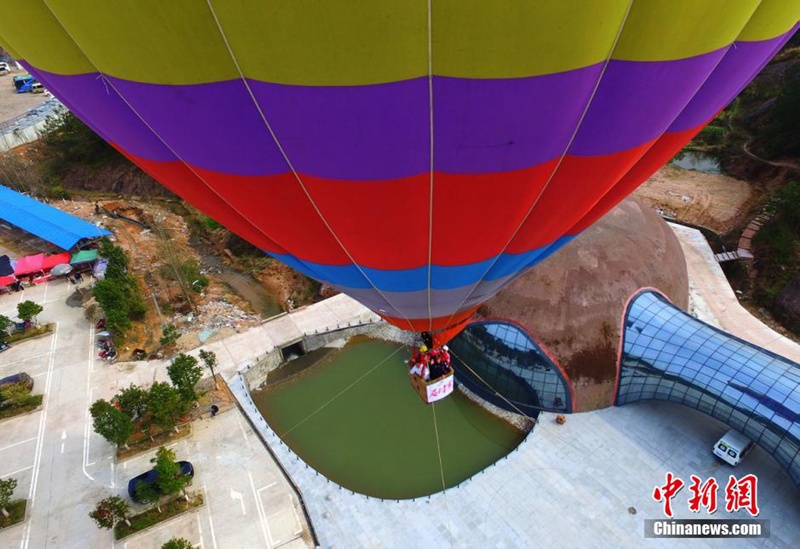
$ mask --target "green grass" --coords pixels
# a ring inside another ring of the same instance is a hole
[[[23,404],[16,406],[4,406],[0,407],[0,419],[4,419],[27,413],[35,409],[42,404],[43,395],[31,395]]]
[[[38,337],[44,334],[52,332],[55,326],[51,323],[43,325],[29,328],[23,331],[15,332],[11,335],[5,336],[3,340],[8,343],[13,343]]]
[[[135,515],[130,518],[130,526],[124,522],[118,523],[115,527],[115,539],[119,540],[174,517],[200,507],[204,504],[203,495],[200,493],[191,494],[188,503],[182,495],[176,497],[161,505],[162,510],[159,514],[157,507],[153,507],[142,513]]]
[[[23,521],[25,517],[25,515],[27,500],[22,499],[11,502],[6,509],[10,516],[7,518],[0,512],[0,529],[8,527]]]

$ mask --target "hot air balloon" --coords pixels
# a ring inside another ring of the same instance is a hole
[[[437,332],[440,344],[458,331],[480,305],[514,278],[567,244],[665,163],[733,98],[797,30],[800,0],[553,0],[489,2],[478,0],[347,2],[328,0],[206,0],[18,0],[4,4],[0,43],[80,118],[158,181],[250,242],[303,273],[347,293],[402,329]]]

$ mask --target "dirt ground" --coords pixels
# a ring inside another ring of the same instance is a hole
[[[37,94],[29,93],[17,94],[13,84],[13,77],[28,73],[25,71],[18,71],[14,70],[8,74],[0,75],[0,121],[5,121],[25,113],[31,109],[40,106],[47,98],[45,94]]]
[[[650,178],[634,192],[634,196],[657,209],[661,209],[664,215],[692,224],[706,227],[719,234],[725,234],[741,226],[750,216],[755,215],[754,209],[761,199],[750,183],[723,175],[706,173],[666,166]]]
[[[139,279],[141,288],[149,307],[144,323],[135,323],[120,351],[122,361],[136,348],[143,349],[150,355],[158,349],[162,323],[173,323],[183,334],[178,343],[177,350],[187,350],[202,344],[201,338],[208,340],[260,323],[260,318],[251,311],[248,304],[237,296],[211,272],[205,273],[210,282],[202,292],[184,291],[175,279],[173,264],[180,264],[190,259],[201,260],[189,243],[190,232],[184,219],[156,203],[146,203],[129,200],[102,200],[97,203],[101,213],[95,213],[95,202],[75,200],[56,205],[72,214],[93,222],[99,222],[114,233],[114,239],[128,254],[131,272]],[[114,218],[103,211],[115,211],[129,219]],[[145,223],[150,229],[135,222]]]

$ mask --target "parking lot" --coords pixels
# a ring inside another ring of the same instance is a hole
[[[114,547],[111,532],[97,529],[88,516],[98,501],[113,494],[127,498],[127,480],[149,469],[153,451],[116,464],[113,446],[94,433],[87,407],[98,398],[110,399],[119,389],[135,383],[145,386],[168,379],[164,361],[110,364],[98,359],[94,326],[84,318],[83,310],[71,296],[77,288],[62,279],[16,293],[0,294],[0,313],[14,319],[18,302],[31,299],[44,307],[38,321],[56,323],[56,333],[17,343],[0,355],[0,377],[24,371],[34,378],[34,393],[46,394],[41,410],[3,421],[0,430],[0,476],[18,479],[14,497],[29,499],[28,521],[0,532],[0,547]],[[173,536],[185,537],[200,547],[243,547],[258,546],[307,547],[313,544],[296,494],[237,408],[213,418],[194,422],[192,435],[172,445],[179,459],[193,462],[196,474],[191,489],[205,493],[204,507],[115,544],[121,547],[157,547]],[[132,504],[135,512],[145,507]]]

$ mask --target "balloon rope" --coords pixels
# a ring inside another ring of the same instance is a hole
[[[279,438],[283,438],[306,422],[359,383],[370,374],[400,351],[407,347],[404,345],[400,345],[396,350],[387,356],[349,385],[340,391],[335,395],[312,412],[293,427],[281,434]]]
[[[448,351],[458,359],[460,363],[464,366],[489,389],[497,396],[504,400],[507,404],[515,409],[519,414],[523,416],[533,424],[538,424],[537,420],[529,416],[512,402],[500,393],[472,368],[468,365],[466,361],[458,355],[452,347]]]
[[[275,132],[243,72],[235,54],[214,8],[211,0],[207,0],[207,4],[225,46],[245,88],[252,102],[267,130],[295,179],[323,224],[353,265],[370,285],[384,300],[390,308],[398,312],[406,321],[413,332],[413,325],[408,317],[397,307],[392,302],[378,287],[355,259],[330,224],[313,198],[280,142]]]
[[[630,0],[624,16],[621,21],[613,42],[610,47],[605,61],[589,98],[571,136],[550,175],[526,213],[513,233],[502,248],[487,267],[485,271],[477,280],[466,294],[461,303],[457,306],[446,324],[450,322],[455,315],[476,291],[478,287],[513,241],[524,226],[541,198],[561,166],[579,132],[597,93],[625,26],[634,1]]]
[[[429,174],[429,215],[428,248],[427,291],[428,316],[429,322],[428,331],[432,331],[433,323],[431,282],[432,276],[432,256],[434,192],[434,168],[435,164],[434,157],[434,107],[433,64],[432,21],[432,8],[431,4],[432,0],[428,0],[427,5],[427,34],[428,70],[429,115],[430,165]]]
[[[440,441],[438,430],[438,423],[435,410],[436,402],[430,404],[431,406],[435,435],[441,482],[445,508],[445,514],[447,518],[447,528],[451,539],[450,543],[452,547],[452,539],[453,537],[451,525],[451,518],[447,496],[446,484],[444,475],[443,464]]]
[[[435,409],[435,402],[431,404],[436,444],[442,488],[443,492],[446,490],[446,486],[443,469],[443,464],[441,452],[441,448],[438,430],[438,426]]]
[[[153,135],[182,164],[193,174],[195,178],[211,192],[218,197],[219,201],[227,206],[246,224],[250,226],[256,231],[280,246],[278,242],[240,211],[230,202],[202,176],[199,171],[179,154],[134,107],[105,74],[75,39],[50,5],[47,0],[43,0],[44,4],[61,27],[67,36],[95,69],[107,90],[110,88],[115,93],[131,112]]]
[[[565,444],[583,453],[590,452],[590,447],[579,439],[569,439],[552,429],[547,425],[529,416],[496,390],[482,377],[469,366],[464,359],[460,357],[450,347],[450,353],[458,359],[460,363],[466,367],[476,377],[498,396],[511,406],[521,415],[531,422],[532,426],[538,426],[538,429],[542,430],[546,433],[561,441]],[[548,410],[542,409],[542,411],[550,411]]]

